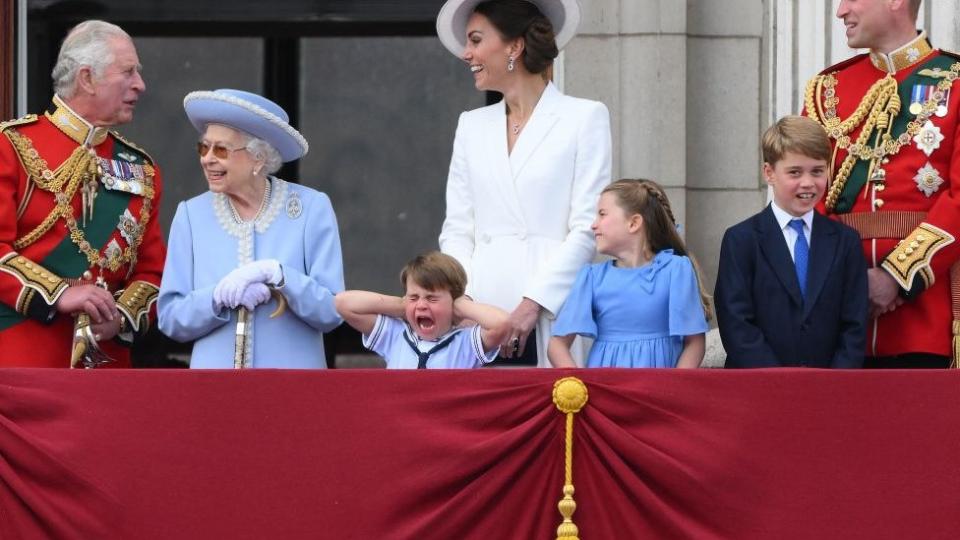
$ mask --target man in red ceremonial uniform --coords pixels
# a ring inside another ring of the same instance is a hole
[[[821,209],[860,232],[869,268],[868,275],[871,310],[865,367],[948,367],[957,358],[960,329],[960,266],[952,271],[960,256],[960,149],[957,144],[960,113],[960,85],[954,84],[960,74],[960,59],[954,54],[932,48],[924,33],[915,29],[920,0],[842,0],[836,13],[845,26],[849,46],[870,51],[828,68],[808,83],[805,94],[804,112],[824,125],[833,142],[835,153],[830,185]]]
[[[115,360],[106,366],[129,367],[129,344],[149,327],[166,252],[157,220],[161,188],[160,173],[147,154],[108,128],[131,121],[138,97],[145,88],[136,51],[130,37],[120,27],[100,21],[85,21],[70,31],[65,39],[52,74],[56,94],[47,112],[0,124],[0,270],[0,366],[69,367],[77,342]]]

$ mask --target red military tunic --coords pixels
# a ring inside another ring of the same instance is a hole
[[[807,85],[804,112],[825,126],[835,147],[832,179],[819,209],[860,231],[866,260],[874,267],[880,266],[896,279],[908,301],[892,312],[881,316],[868,325],[867,356],[888,356],[909,353],[953,354],[952,345],[960,307],[951,305],[951,269],[960,257],[960,147],[957,143],[960,114],[960,93],[953,84],[960,73],[960,60],[950,53],[932,49],[922,33],[915,40],[888,55],[863,54],[827,69]],[[953,287],[960,292],[960,279]]]
[[[70,283],[89,283],[101,276],[115,297],[124,321],[121,336],[99,345],[104,352],[118,361],[109,367],[130,367],[129,340],[149,328],[166,252],[157,219],[162,181],[149,156],[113,132],[91,126],[55,96],[53,106],[42,116],[32,115],[0,125],[0,225],[0,366],[49,367],[69,367],[75,319],[55,312],[54,304]]]

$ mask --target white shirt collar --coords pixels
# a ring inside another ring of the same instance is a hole
[[[790,221],[797,218],[779,207],[775,201],[771,201],[771,208],[778,223],[781,229],[784,230],[789,226]],[[798,218],[803,220],[806,226],[805,229],[808,231],[812,231],[812,225],[814,210],[811,210]]]

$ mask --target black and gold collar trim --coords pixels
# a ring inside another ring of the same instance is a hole
[[[921,31],[916,38],[899,48],[887,54],[873,51],[870,52],[870,62],[879,70],[892,74],[904,69],[911,67],[924,59],[934,51],[926,37],[925,31]]]
[[[74,111],[58,96],[54,95],[50,108],[45,112],[45,116],[61,131],[79,144],[87,145],[92,147],[100,144],[106,139],[108,132],[107,128],[93,126]]]

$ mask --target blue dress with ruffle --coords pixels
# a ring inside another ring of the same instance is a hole
[[[585,266],[579,273],[569,295],[559,313],[552,332],[555,337],[577,334],[595,339],[586,363],[587,367],[643,367],[666,368],[675,367],[683,348],[683,337],[706,332],[708,327],[702,305],[695,271],[689,257],[674,255],[672,248],[657,253],[649,264],[636,268],[623,268],[615,266],[613,261]]]

